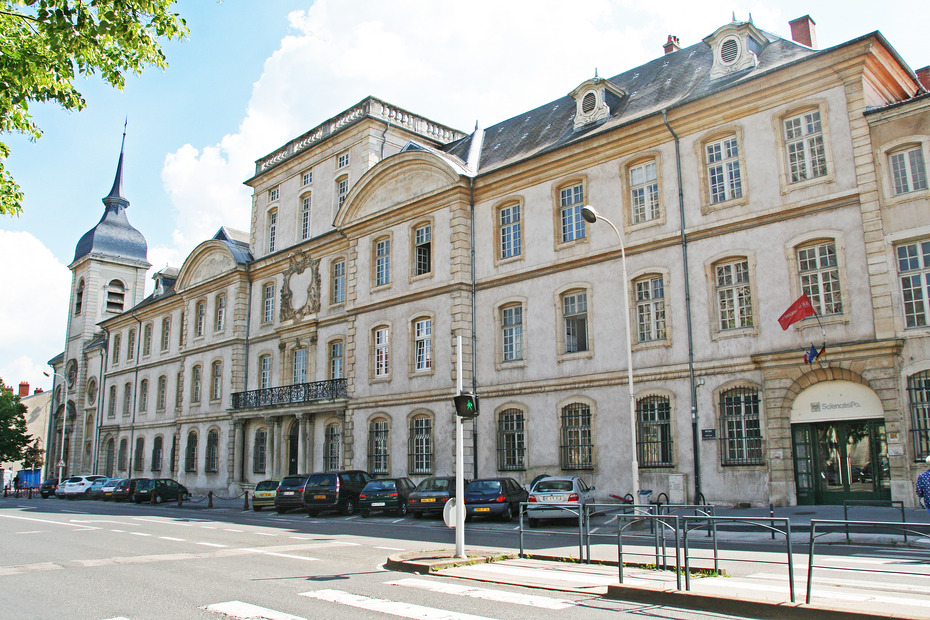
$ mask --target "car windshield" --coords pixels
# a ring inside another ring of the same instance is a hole
[[[278,481],[261,481],[256,485],[255,490],[260,491],[275,490],[278,486]]]
[[[367,483],[362,492],[392,491],[396,491],[396,483],[393,481],[372,481]]]
[[[423,481],[417,489],[417,491],[448,491],[450,488],[450,481],[446,479],[430,479]]]
[[[80,477],[73,477],[69,479],[66,481],[69,483],[78,483],[82,481],[82,478]]]
[[[292,476],[290,477],[286,477],[280,482],[279,488],[294,488],[299,487],[303,485],[307,477],[301,476]]]
[[[144,491],[149,490],[154,486],[154,481],[148,480],[141,480],[136,483],[136,491]]]
[[[307,483],[307,488],[328,488],[335,487],[337,478],[335,474],[314,474],[309,479]]]
[[[469,485],[467,490],[470,492],[498,492],[501,488],[501,482],[494,480],[486,480],[482,481],[477,481],[473,482]]]
[[[569,492],[573,490],[573,482],[570,480],[560,480],[546,479],[537,483],[537,484],[533,491],[540,492]]]

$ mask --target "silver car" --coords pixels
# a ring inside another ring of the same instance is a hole
[[[562,477],[548,477],[538,480],[532,488],[528,499],[527,518],[530,527],[537,527],[540,519],[572,519],[577,520],[579,511],[584,505],[594,502],[593,486],[588,486],[582,478],[575,476],[566,476]]]

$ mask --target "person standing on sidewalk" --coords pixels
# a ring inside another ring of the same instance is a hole
[[[928,514],[930,514],[930,469],[929,469],[918,476],[916,484],[916,492],[919,499],[919,503],[922,502],[924,507],[928,510]],[[925,459],[929,467],[930,465],[930,455]]]

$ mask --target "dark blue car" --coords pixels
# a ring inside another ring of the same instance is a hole
[[[510,521],[514,515],[519,514],[520,503],[528,501],[528,493],[514,478],[500,477],[474,480],[466,488],[464,494],[464,501],[466,509],[465,521],[469,521],[474,517],[498,518],[504,521]]]

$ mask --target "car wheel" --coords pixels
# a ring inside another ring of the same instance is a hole
[[[49,498],[49,494],[45,493],[42,493],[41,495],[42,499],[47,499]]]
[[[154,503],[159,504],[163,502],[164,501],[162,496],[158,493],[153,493],[153,499]]]
[[[348,516],[354,514],[355,510],[355,503],[351,500],[347,500],[343,506],[342,510],[342,514]]]
[[[140,497],[136,498],[134,498],[134,502],[138,504],[141,504],[142,502],[142,498]]]
[[[464,517],[464,521],[467,523],[471,522],[473,518],[473,516],[471,515],[467,515]]]
[[[528,518],[528,524],[530,528],[537,528],[539,525],[539,519],[533,518]]]
[[[278,514],[282,514],[286,512],[286,509],[285,509],[281,507],[276,507],[275,509]]]
[[[310,518],[314,518],[318,516],[319,512],[318,510],[308,510],[308,515]]]
[[[512,507],[508,502],[505,513],[502,515],[501,520],[505,522],[510,522],[513,517],[513,511]]]
[[[88,489],[84,491],[83,495],[84,499],[90,499],[90,489]]]
[[[253,503],[253,509],[255,512],[259,512],[263,509],[262,508],[261,506],[255,506]]]
[[[402,517],[406,516],[408,512],[407,503],[402,501],[398,510],[397,509],[397,514]]]
[[[371,512],[368,510],[363,509],[360,512],[361,517],[366,518],[370,517]]]

